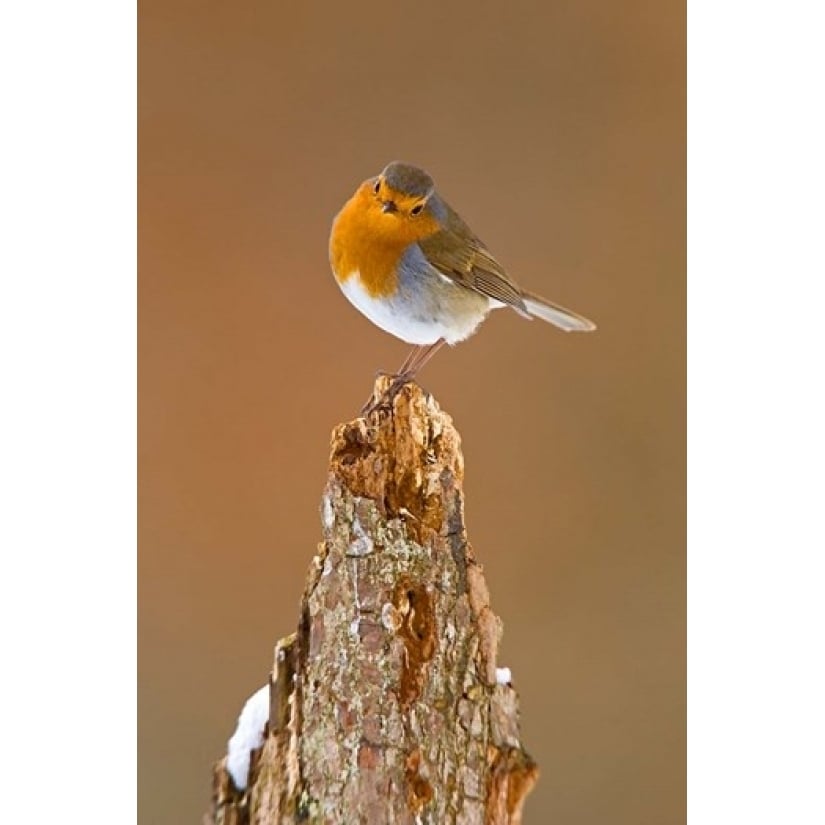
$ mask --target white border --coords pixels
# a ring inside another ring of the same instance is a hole
[[[0,382],[4,396],[0,406],[0,559],[0,614],[3,660],[0,765],[8,785],[2,811],[5,821],[72,820],[75,815],[88,822],[127,822],[136,820],[135,514],[136,502],[136,328],[135,324],[136,220],[136,11],[129,3],[5,3],[0,14],[0,76],[3,123],[0,132]]]
[[[703,2],[689,4],[689,387],[689,645],[689,821],[697,823],[825,823],[825,794],[822,789],[825,688],[823,602],[825,538],[821,521],[825,376],[822,333],[825,227],[823,157],[823,6],[817,3]]]

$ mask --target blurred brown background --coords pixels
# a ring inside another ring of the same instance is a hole
[[[220,757],[244,699],[265,682],[275,640],[294,629],[305,573],[320,536],[318,507],[333,424],[354,417],[378,369],[398,366],[407,347],[369,324],[343,299],[328,270],[327,239],[331,218],[358,183],[395,158],[427,167],[445,195],[520,282],[595,319],[600,331],[590,336],[568,335],[499,311],[467,343],[438,355],[420,378],[454,417],[465,444],[468,529],[505,627],[501,664],[511,667],[521,699],[524,740],[543,775],[526,808],[527,823],[676,823],[684,821],[685,727],[685,97],[684,10],[682,2],[430,3],[231,3],[146,0],[140,4],[139,720],[140,822],[151,825],[199,822],[209,800],[211,762]]]

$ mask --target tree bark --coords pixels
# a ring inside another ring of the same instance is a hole
[[[247,789],[237,791],[222,761],[215,765],[212,810],[205,819],[219,825],[262,825],[312,823],[519,825],[524,799],[537,780],[537,767],[520,744],[517,695],[495,663],[502,625],[491,609],[484,575],[467,540],[463,512],[463,462],[459,436],[449,416],[415,384],[408,384],[377,410],[333,430],[328,480],[322,501],[324,539],[310,567],[297,632],[277,643],[270,693],[270,714],[263,747],[253,754]],[[378,378],[375,398],[385,397],[389,379]]]

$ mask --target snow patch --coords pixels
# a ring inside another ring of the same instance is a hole
[[[334,522],[334,511],[329,496],[324,496],[322,500],[322,517],[323,523],[326,529],[331,529]]]
[[[512,676],[510,668],[504,667],[502,668],[496,668],[496,680],[497,684],[502,685],[506,685],[512,683]]]
[[[236,787],[240,790],[245,790],[248,781],[251,751],[261,747],[264,741],[264,729],[269,717],[270,697],[270,688],[267,684],[251,696],[245,704],[240,714],[236,729],[228,743],[227,760],[227,769],[231,776]]]

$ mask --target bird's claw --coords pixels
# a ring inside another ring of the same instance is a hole
[[[372,395],[362,407],[360,412],[364,416],[383,408],[391,411],[392,403],[402,388],[413,380],[413,376],[408,373],[395,374],[391,373],[378,373],[386,377],[391,377],[394,379],[379,396]]]

